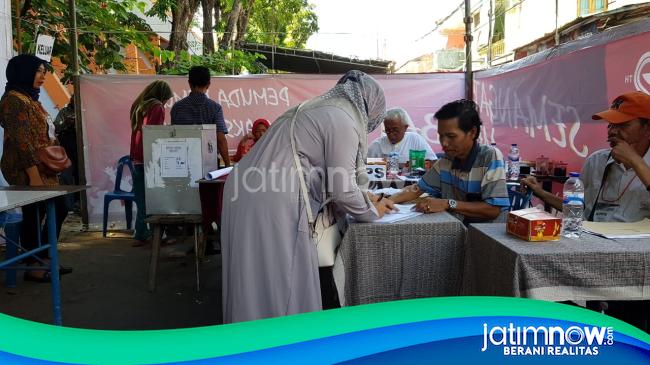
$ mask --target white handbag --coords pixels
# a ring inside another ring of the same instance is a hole
[[[331,210],[330,199],[326,199],[326,189],[323,189],[323,202],[318,210],[316,218],[314,219],[309,196],[309,191],[306,184],[303,171],[297,151],[294,134],[294,128],[296,117],[302,105],[301,103],[297,108],[291,122],[290,127],[291,146],[293,151],[294,161],[299,179],[302,198],[306,205],[309,227],[312,237],[317,248],[319,267],[328,267],[334,265],[335,255],[337,249],[342,239],[342,234]]]

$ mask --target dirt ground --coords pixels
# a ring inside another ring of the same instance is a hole
[[[63,325],[70,327],[115,330],[168,329],[221,324],[221,255],[206,256],[201,265],[201,291],[196,293],[194,257],[192,253],[179,258],[172,258],[169,254],[183,254],[192,248],[192,238],[178,239],[178,243],[163,248],[158,269],[156,293],[149,293],[147,287],[150,246],[132,247],[133,242],[128,231],[112,231],[107,238],[103,238],[101,232],[82,232],[78,219],[73,216],[66,220],[60,239],[59,249],[61,265],[73,267],[74,272],[61,278],[61,294]],[[19,271],[17,288],[7,288],[4,284],[4,273],[0,272],[0,313],[39,322],[52,323],[51,293],[50,284],[23,281],[23,274]],[[0,257],[4,257],[4,252],[0,252]]]

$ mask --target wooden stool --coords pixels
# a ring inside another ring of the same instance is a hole
[[[196,268],[196,282],[197,292],[200,291],[200,282],[199,261],[203,248],[199,247],[198,230],[202,222],[202,216],[198,214],[193,214],[183,215],[180,214],[176,215],[151,215],[144,221],[151,225],[153,229],[153,235],[152,250],[149,268],[149,291],[154,292],[156,288],[156,281],[157,269],[160,252],[163,231],[162,229],[163,225],[182,225],[189,224],[193,225],[194,239],[195,264]]]

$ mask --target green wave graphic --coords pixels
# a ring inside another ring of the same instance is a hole
[[[650,335],[628,324],[605,315],[578,307],[549,302],[517,298],[489,297],[442,297],[388,302],[233,324],[170,330],[144,331],[105,331],[60,327],[28,321],[0,314],[0,351],[33,358],[72,363],[163,363],[211,358],[253,351],[352,332],[412,322],[461,317],[504,316],[540,317],[578,322],[598,326],[611,326],[618,332],[650,344]]]

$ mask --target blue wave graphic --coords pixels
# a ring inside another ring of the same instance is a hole
[[[408,323],[355,332],[246,353],[216,358],[168,363],[189,365],[270,363],[287,364],[329,364],[336,363],[359,364],[394,363],[408,364],[413,363],[432,363],[477,364],[525,363],[530,364],[624,364],[628,365],[641,364],[650,364],[650,344],[614,331],[614,345],[599,346],[599,354],[594,356],[504,356],[502,347],[491,345],[482,353],[484,322],[488,327],[513,325],[518,327],[529,326],[559,326],[566,329],[571,326],[585,326],[585,324],[544,318],[518,317],[474,317],[445,319]],[[36,365],[53,364],[63,364],[26,358],[0,352],[0,364]],[[532,335],[528,339],[532,344]]]

